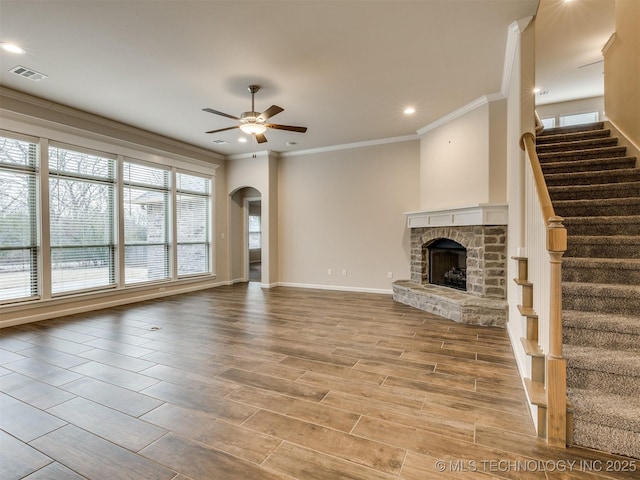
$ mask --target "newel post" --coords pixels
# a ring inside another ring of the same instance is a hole
[[[567,233],[561,217],[553,216],[548,219],[547,232],[547,248],[550,258],[550,289],[551,293],[549,319],[549,338],[550,342],[546,368],[546,383],[548,405],[547,412],[547,440],[550,445],[565,447],[567,438],[566,397],[566,360],[563,356],[562,348],[563,340],[562,309],[562,275],[561,271],[562,257],[567,248]]]

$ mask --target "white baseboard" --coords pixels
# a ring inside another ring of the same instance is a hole
[[[394,290],[390,289],[378,289],[358,287],[327,285],[317,284],[307,284],[288,282],[278,282],[275,284],[271,284],[268,288],[276,286],[291,287],[298,288],[327,290],[351,292],[366,293],[370,293],[392,295]]]

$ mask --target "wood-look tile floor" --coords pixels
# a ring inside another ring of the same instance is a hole
[[[480,479],[496,477],[518,479],[638,478],[637,472],[605,472],[607,463],[621,458],[586,450],[549,448],[536,436],[505,329],[461,325],[391,301],[391,296],[288,288],[262,290],[258,284],[225,287],[4,329],[0,334],[0,479],[15,479],[244,480],[341,479],[360,480],[453,478]]]

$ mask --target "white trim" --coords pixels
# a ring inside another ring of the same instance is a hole
[[[351,292],[368,293],[382,294],[393,295],[393,289],[379,289],[359,287],[338,286],[315,284],[306,284],[287,282],[278,282],[267,286],[264,284],[261,285],[265,288],[270,288],[279,286],[296,288],[313,289],[327,290]]]
[[[406,212],[408,228],[458,226],[495,225],[508,225],[508,204],[480,204],[475,206],[463,207],[428,211]]]
[[[602,55],[605,56],[614,44],[617,38],[617,36],[615,32],[611,34],[611,35],[601,50]]]
[[[176,161],[191,165],[191,168],[205,168],[208,173],[217,169],[221,166],[214,163],[129,141],[123,140],[119,138],[48,120],[0,108],[0,119],[2,123],[1,128],[13,132],[18,129],[21,133],[28,129],[27,135],[33,135],[47,138],[52,142],[87,148],[110,154],[117,154],[158,164],[169,166],[174,165]],[[218,154],[208,153],[217,157],[211,160],[218,160]],[[198,173],[205,173],[203,170]],[[94,142],[99,142],[98,146]]]
[[[416,132],[420,135],[423,135],[428,132],[446,124],[474,110],[491,102],[504,99],[501,93],[491,93],[493,94],[484,95],[441,117],[427,125],[421,128]]]
[[[372,140],[323,147],[313,149],[301,150],[290,152],[283,152],[278,155],[283,158],[320,153],[366,147],[373,146],[417,140],[420,139],[416,134]]]
[[[511,23],[508,28],[507,39],[505,50],[505,55],[503,67],[503,72],[500,93],[506,98],[510,87],[511,77],[513,66],[517,53],[516,48],[518,43],[517,41],[519,36],[529,25],[533,18],[533,16],[526,16]]]

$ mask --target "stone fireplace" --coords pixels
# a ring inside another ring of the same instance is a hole
[[[506,288],[506,267],[507,207],[503,205],[481,205],[476,207],[426,212],[415,212],[407,214],[409,227],[411,231],[411,280],[398,280],[393,284],[394,300],[462,323],[505,326],[507,315]]]

